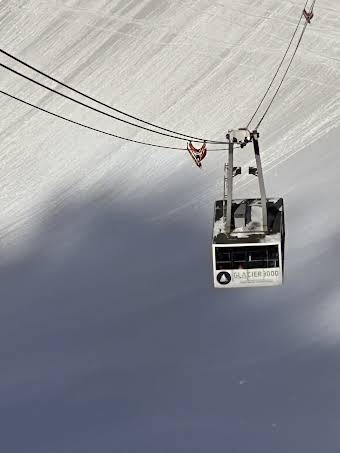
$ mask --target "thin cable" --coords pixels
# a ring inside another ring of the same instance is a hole
[[[165,134],[127,121],[108,114],[100,110],[94,109],[98,112],[110,116],[115,119],[148,131],[180,140],[189,140],[197,142],[204,142],[212,144],[227,144],[227,142],[205,139],[198,137],[192,136],[174,131],[143,120],[142,119],[129,114],[121,110],[117,109],[82,92],[68,85],[45,73],[33,66],[29,64],[0,48],[0,52],[10,58],[60,85],[82,96],[114,111],[128,117],[148,125],[159,129],[183,137],[175,137],[172,135]],[[50,88],[25,76],[29,80],[34,82],[45,88],[53,91],[58,94],[62,94]],[[82,103],[81,104],[93,109],[95,108]],[[81,102],[69,97],[67,98],[77,102]]]
[[[68,122],[82,127],[99,133],[113,137],[126,141],[144,145],[159,148],[176,150],[187,151],[186,148],[173,147],[155,144],[131,139],[111,133],[101,130],[70,119],[45,109],[8,93],[0,89],[0,94],[6,95],[6,96],[19,102],[34,108],[50,115],[58,118]],[[212,149],[208,152],[215,151],[226,151],[225,147],[222,149]]]
[[[269,85],[258,106],[248,123],[247,126],[247,130],[259,110],[261,106],[268,94],[280,70],[285,60],[293,41],[295,37],[299,27],[302,19],[304,15],[303,12],[302,12],[296,27],[286,50],[276,71]],[[304,10],[308,4],[308,0],[306,0],[304,7]]]
[[[304,26],[296,46],[288,65],[286,70],[277,89],[276,90],[268,106],[260,120],[255,129],[256,130],[258,129],[269,110],[273,103],[281,87],[290,68],[298,49],[300,45],[304,34],[308,24],[307,18],[304,25]],[[312,13],[316,0],[313,0],[313,2],[310,10]]]
[[[137,127],[141,129],[153,132],[160,135],[172,138],[183,141],[185,140],[184,138],[173,136],[175,135],[168,134],[162,133],[164,132],[155,131],[143,126],[137,125],[131,122],[120,118],[98,109],[82,102],[65,94],[58,91],[45,85],[18,71],[4,64],[0,63],[0,67],[1,67],[35,84],[52,92],[77,104],[87,108],[98,113],[100,113],[106,116],[129,125]]]
[[[157,145],[131,139],[130,139],[98,129],[73,120],[67,118],[45,109],[36,105],[30,103],[22,99],[8,93],[0,89],[0,93],[5,95],[24,104],[34,108],[48,114],[66,121],[77,125],[100,133],[131,142],[132,142],[149,146],[153,146],[162,148],[180,150],[185,150],[185,148],[180,148],[164,146]]]

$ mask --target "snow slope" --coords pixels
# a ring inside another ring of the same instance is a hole
[[[0,295],[0,354],[3,372],[0,379],[1,441],[5,452],[207,452],[339,452],[339,354],[338,201],[340,191],[337,164],[340,133],[340,9],[337,0],[317,2],[315,21],[308,29],[289,76],[260,131],[268,195],[285,197],[287,225],[287,257],[286,284],[280,289],[217,291],[212,288],[210,256],[212,201],[221,195],[224,153],[209,153],[202,173],[194,167],[185,153],[150,149],[101,136],[73,126],[2,97],[0,191],[2,253]],[[242,126],[248,120],[271,79],[301,11],[300,1],[209,1],[4,1],[0,2],[1,40],[3,48],[58,78],[121,109],[167,127],[197,135],[223,138],[227,128]],[[132,129],[65,101],[4,71],[0,71],[0,88],[78,121],[133,138],[167,144],[168,140]],[[237,195],[246,194],[257,186],[241,176]],[[251,162],[251,150],[245,149],[237,157],[237,165]],[[1,62],[32,74],[1,55]]]

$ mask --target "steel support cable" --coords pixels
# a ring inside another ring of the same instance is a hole
[[[295,37],[303,17],[303,12],[302,12],[296,27],[286,50],[270,83],[259,104],[251,118],[248,123],[246,127],[248,129],[250,125],[260,108],[268,94],[281,68],[285,60],[291,46]],[[308,0],[306,0],[305,4],[304,5],[304,10],[308,4]]]
[[[18,58],[6,51],[0,48],[0,53],[8,57],[34,71],[60,85],[88,99],[114,111],[122,115],[138,121],[145,124],[176,135],[177,135],[182,137],[177,137],[147,128],[137,124],[124,120],[82,103],[81,104],[89,108],[94,109],[98,112],[111,117],[115,119],[145,130],[161,135],[181,140],[196,142],[204,142],[211,144],[227,144],[227,142],[207,139],[202,138],[185,134],[168,129],[146,121],[111,106],[66,84]],[[62,94],[57,91],[51,89],[40,83],[28,78],[29,80],[39,84],[45,88],[49,89],[58,94]],[[69,97],[67,98],[73,100],[76,102],[81,102]]]
[[[298,49],[300,45],[304,34],[308,24],[307,18],[306,20],[299,38],[294,51],[291,57],[288,65],[283,75],[279,85],[274,93],[272,98],[268,106],[257,125],[255,129],[256,130],[258,129],[262,122],[272,105],[284,81],[293,61]],[[317,0],[313,0],[310,11],[313,11],[314,6]]]
[[[1,67],[39,86],[77,104],[116,120],[129,125],[158,134],[159,135],[168,137],[183,141],[187,140],[186,139],[169,134],[166,134],[162,132],[152,130],[146,127],[138,125],[129,121],[120,118],[98,109],[82,102],[74,98],[67,95],[47,86],[16,70],[0,62],[0,67]],[[214,144],[221,144],[226,142],[217,142]],[[199,141],[204,141],[203,139]]]
[[[8,97],[21,103],[34,108],[50,115],[64,120],[68,122],[82,127],[99,133],[120,139],[126,141],[144,145],[154,147],[165,149],[170,149],[175,150],[186,151],[186,148],[173,147],[155,144],[131,139],[92,127],[65,117],[38,106],[22,99],[8,93],[0,89],[0,94],[6,95]],[[209,152],[213,151],[226,151],[226,148],[216,148],[209,150]]]

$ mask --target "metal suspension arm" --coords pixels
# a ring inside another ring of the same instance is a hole
[[[267,201],[265,187],[263,174],[261,161],[260,154],[258,139],[259,135],[255,130],[252,135],[253,137],[253,141],[255,156],[258,174],[258,178],[261,197],[262,214],[263,220],[263,229],[266,234],[268,232],[267,209]]]
[[[231,230],[232,210],[232,201],[233,179],[233,156],[234,144],[233,142],[229,142],[228,160],[227,175],[227,206],[226,221],[225,228],[226,234],[230,234]]]

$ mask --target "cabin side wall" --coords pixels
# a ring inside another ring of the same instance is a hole
[[[274,243],[261,244],[253,243],[240,245],[222,244],[213,244],[212,249],[213,261],[212,259],[213,266],[214,288],[229,288],[252,287],[275,286],[281,285],[283,280],[281,242],[276,242]],[[270,245],[275,245],[278,247],[279,263],[279,267],[267,268],[259,268],[225,269],[216,269],[216,248],[241,249],[264,247]]]

